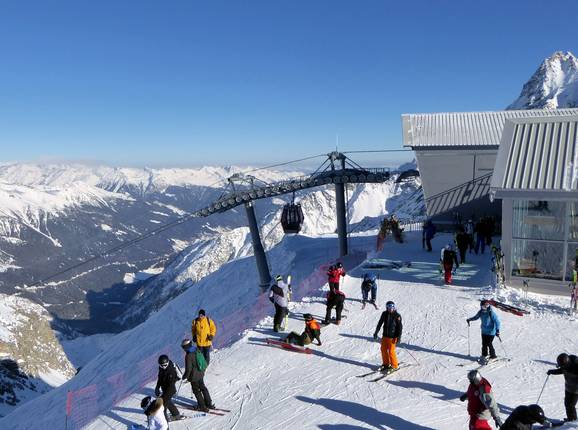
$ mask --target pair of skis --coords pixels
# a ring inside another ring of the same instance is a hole
[[[518,316],[521,316],[529,314],[530,312],[524,309],[510,305],[491,299],[489,300],[490,305],[494,307],[503,311],[511,313]]]
[[[379,376],[373,379],[370,379],[367,381],[372,382],[377,382],[392,375],[396,373],[401,369],[407,367],[408,367],[412,364],[400,363],[397,369],[389,372],[383,373],[379,370],[379,368],[367,373],[359,375],[356,375],[356,377],[361,378],[365,378],[373,375],[380,374]]]
[[[281,341],[274,339],[266,339],[267,344],[274,346],[279,347],[286,350],[296,352],[307,354],[311,354],[314,352],[309,348],[305,347],[301,347],[287,342]]]
[[[376,310],[379,309],[378,305],[376,303],[368,302],[370,303],[374,306]],[[363,302],[362,305],[361,310],[365,309],[367,302]]]
[[[200,414],[195,416],[204,416],[204,414],[208,414],[220,416],[224,416],[227,413],[231,412],[230,410],[226,409],[218,408],[210,409],[207,411],[202,411],[197,408],[198,407],[193,405],[187,404],[179,404],[179,406],[189,410],[195,411],[199,413]]]

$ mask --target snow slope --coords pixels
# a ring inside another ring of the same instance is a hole
[[[520,96],[506,108],[510,110],[523,109],[546,109],[569,108],[578,106],[578,59],[570,52],[557,52],[545,59],[540,66],[532,76],[529,81],[524,84]]]
[[[360,311],[359,294],[360,276],[366,271],[353,261],[345,263],[350,273],[345,282],[347,317],[340,326],[330,326],[322,330],[323,347],[313,346],[314,354],[308,355],[288,352],[264,345],[264,339],[273,336],[270,317],[261,318],[272,311],[269,303],[256,291],[255,282],[246,282],[255,275],[250,261],[242,260],[230,263],[169,303],[144,323],[130,331],[117,336],[111,348],[97,357],[66,385],[22,407],[18,412],[0,420],[2,428],[24,429],[32,427],[42,414],[46,428],[61,426],[64,421],[64,392],[68,389],[77,389],[131,366],[168,344],[176,344],[187,333],[191,317],[199,307],[205,307],[218,323],[220,344],[237,338],[236,331],[250,326],[239,341],[215,353],[205,380],[217,405],[233,411],[225,417],[206,416],[172,424],[170,428],[255,429],[316,428],[323,429],[462,429],[467,427],[466,406],[457,399],[467,386],[466,371],[477,366],[468,354],[468,330],[465,320],[479,309],[477,300],[492,293],[484,285],[490,284],[489,256],[475,256],[459,270],[454,286],[441,286],[436,254],[422,251],[418,233],[413,233],[413,239],[404,245],[388,242],[381,257],[412,261],[412,267],[395,270],[380,270],[379,303],[394,299],[404,319],[404,334],[398,357],[407,367],[385,380],[374,382],[356,376],[367,372],[380,361],[379,346],[371,337],[380,312],[369,308]],[[566,298],[531,295],[530,316],[519,317],[501,312],[503,345],[496,341],[498,355],[509,355],[513,361],[495,363],[481,372],[492,382],[503,418],[517,405],[535,402],[544,381],[546,369],[551,368],[560,351],[576,352],[578,345],[575,334],[578,323],[565,314]],[[298,282],[317,265],[330,258],[329,252],[335,245],[335,239],[293,237],[285,240],[271,252],[275,272],[295,273]],[[138,407],[141,397],[153,391],[149,384],[112,408],[87,427],[91,429],[111,428],[120,429],[144,421]],[[305,286],[292,306],[289,329],[301,332],[303,325],[300,315],[307,311],[319,316],[324,313],[322,291]],[[551,377],[540,402],[549,417],[563,418],[563,377]],[[470,330],[471,354],[477,356],[480,347],[479,326],[473,323]],[[355,247],[370,249],[374,242],[374,236],[353,238]],[[439,235],[433,240],[436,249],[448,241],[448,236]],[[114,389],[98,394],[100,403],[115,395]],[[516,291],[504,290],[499,296],[515,298]],[[181,391],[181,402],[190,397],[189,387]],[[172,354],[181,366],[181,357]],[[154,373],[155,362],[149,363]]]

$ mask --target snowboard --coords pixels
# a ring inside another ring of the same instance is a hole
[[[296,345],[281,341],[273,339],[266,339],[267,344],[274,346],[277,346],[283,349],[295,352],[303,353],[308,354],[312,354],[313,351],[309,348]]]

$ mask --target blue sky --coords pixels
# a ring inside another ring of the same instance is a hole
[[[337,0],[125,1],[121,0],[23,1],[2,3],[0,11],[0,161],[43,160],[91,160],[120,165],[178,166],[210,164],[263,165],[332,151],[338,134],[340,150],[396,149],[401,147],[401,113],[413,112],[484,110],[502,109],[517,97],[523,85],[544,58],[559,50],[578,52],[574,18],[578,15],[578,3],[572,0],[544,1],[443,1]],[[375,154],[370,161],[385,164],[408,154]]]

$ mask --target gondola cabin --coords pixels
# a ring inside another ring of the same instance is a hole
[[[281,217],[281,223],[285,234],[294,234],[298,233],[301,229],[304,219],[303,211],[300,204],[291,203],[284,205]]]

